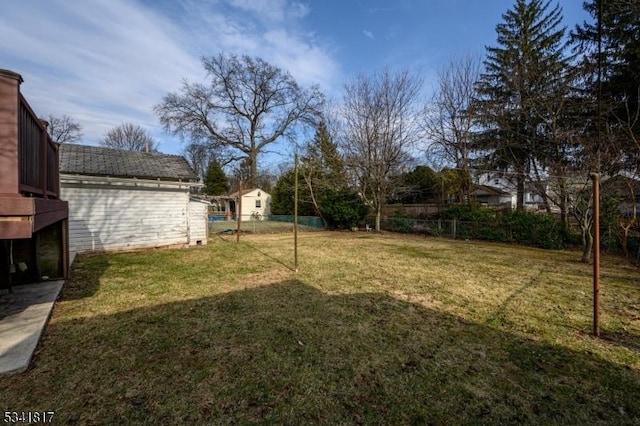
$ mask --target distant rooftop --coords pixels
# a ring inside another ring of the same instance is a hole
[[[148,179],[157,179],[177,181],[196,181],[197,177],[183,156],[174,155],[120,150],[108,148],[71,144],[60,144],[60,172],[67,174],[76,174],[98,176],[121,177]]]

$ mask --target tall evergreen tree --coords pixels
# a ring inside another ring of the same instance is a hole
[[[287,171],[279,178],[272,191],[271,210],[272,214],[277,215],[294,215],[294,200],[295,170],[292,168]],[[317,214],[313,204],[311,201],[311,197],[307,186],[301,183],[299,178],[298,205],[298,214],[301,216],[314,216]]]
[[[346,185],[346,176],[344,160],[338,150],[338,146],[334,141],[325,123],[321,121],[318,126],[313,140],[306,146],[306,152],[302,159],[304,163],[322,173],[325,184],[335,187],[342,187]]]
[[[536,161],[538,153],[544,152],[538,132],[540,123],[545,121],[540,108],[554,92],[568,65],[568,60],[565,55],[566,45],[564,38],[565,29],[561,27],[562,15],[559,5],[551,7],[550,1],[536,0],[516,0],[515,6],[502,15],[503,21],[496,26],[498,47],[487,47],[487,57],[484,63],[485,67],[477,86],[478,96],[477,103],[478,121],[483,129],[478,135],[476,147],[489,167],[512,172],[517,184],[517,210],[524,210],[525,183]]]
[[[584,3],[584,8],[592,16],[592,22],[584,22],[575,28],[572,34],[573,38],[584,53],[583,69],[586,71],[585,80],[586,101],[584,107],[590,111],[593,117],[599,117],[590,128],[596,134],[599,122],[601,135],[597,143],[598,155],[605,158],[601,163],[609,169],[604,172],[615,173],[619,167],[625,167],[629,170],[637,169],[640,163],[640,4],[637,0],[591,0]]]
[[[303,184],[307,187],[306,191],[315,210],[315,214],[319,216],[324,220],[324,216],[320,204],[320,200],[324,198],[324,194],[328,191],[335,190],[339,190],[345,187],[347,181],[344,162],[337,145],[333,140],[324,122],[320,122],[316,130],[314,138],[304,147],[304,152],[301,159],[301,167],[300,167]]]
[[[204,179],[204,184],[203,193],[210,195],[220,195],[226,193],[229,189],[229,185],[227,177],[217,161],[214,160],[209,163]]]

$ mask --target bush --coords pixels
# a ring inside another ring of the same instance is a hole
[[[493,212],[476,208],[472,208],[466,205],[455,205],[450,207],[441,214],[441,219],[451,220],[455,219],[459,221],[468,222],[491,222],[495,220],[495,216]]]
[[[414,220],[408,217],[406,214],[402,213],[396,212],[392,217],[387,219],[387,227],[389,231],[403,233],[408,233],[412,231],[414,226]]]
[[[555,218],[549,215],[526,212],[513,212],[505,214],[501,217],[501,221],[504,227],[510,231],[510,241],[521,244],[530,245],[547,249],[557,249],[562,248],[564,240],[561,226]]]
[[[349,229],[355,226],[364,219],[368,210],[362,199],[357,193],[346,190],[330,190],[323,193],[319,201],[320,209],[329,229]]]
[[[451,221],[456,220],[455,233],[457,239],[474,239],[526,245],[549,249],[561,249],[565,242],[569,242],[570,235],[553,216],[528,212],[507,212],[496,217],[492,211],[480,209],[472,209],[467,206],[456,205],[450,207],[440,215],[442,220],[448,223],[443,229],[433,225],[428,227],[428,234],[433,235],[452,235]],[[414,221],[403,214],[396,213],[393,217],[386,219],[386,228],[392,231],[406,233],[418,231],[422,228],[414,226]]]

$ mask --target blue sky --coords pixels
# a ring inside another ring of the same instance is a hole
[[[108,129],[126,121],[140,124],[160,142],[160,151],[177,154],[181,148],[180,141],[163,132],[151,108],[168,92],[177,90],[183,79],[202,81],[204,76],[199,57],[225,52],[258,56],[288,71],[303,85],[317,83],[329,97],[339,98],[344,82],[363,72],[372,72],[386,67],[410,69],[424,76],[426,97],[437,73],[452,57],[468,54],[483,55],[485,46],[495,46],[495,27],[501,20],[501,15],[513,5],[512,0],[407,0],[385,1],[344,0],[55,0],[4,0],[0,17],[0,67],[20,73],[24,79],[22,91],[38,116],[67,114],[83,125],[84,144],[96,144]],[[564,12],[564,24],[570,28],[588,17],[581,8],[582,0],[559,0]]]

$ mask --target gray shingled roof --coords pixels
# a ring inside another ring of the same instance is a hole
[[[194,181],[198,179],[184,157],[176,155],[119,150],[108,148],[70,144],[60,144],[60,173],[98,176],[123,177],[133,177],[151,179]]]

